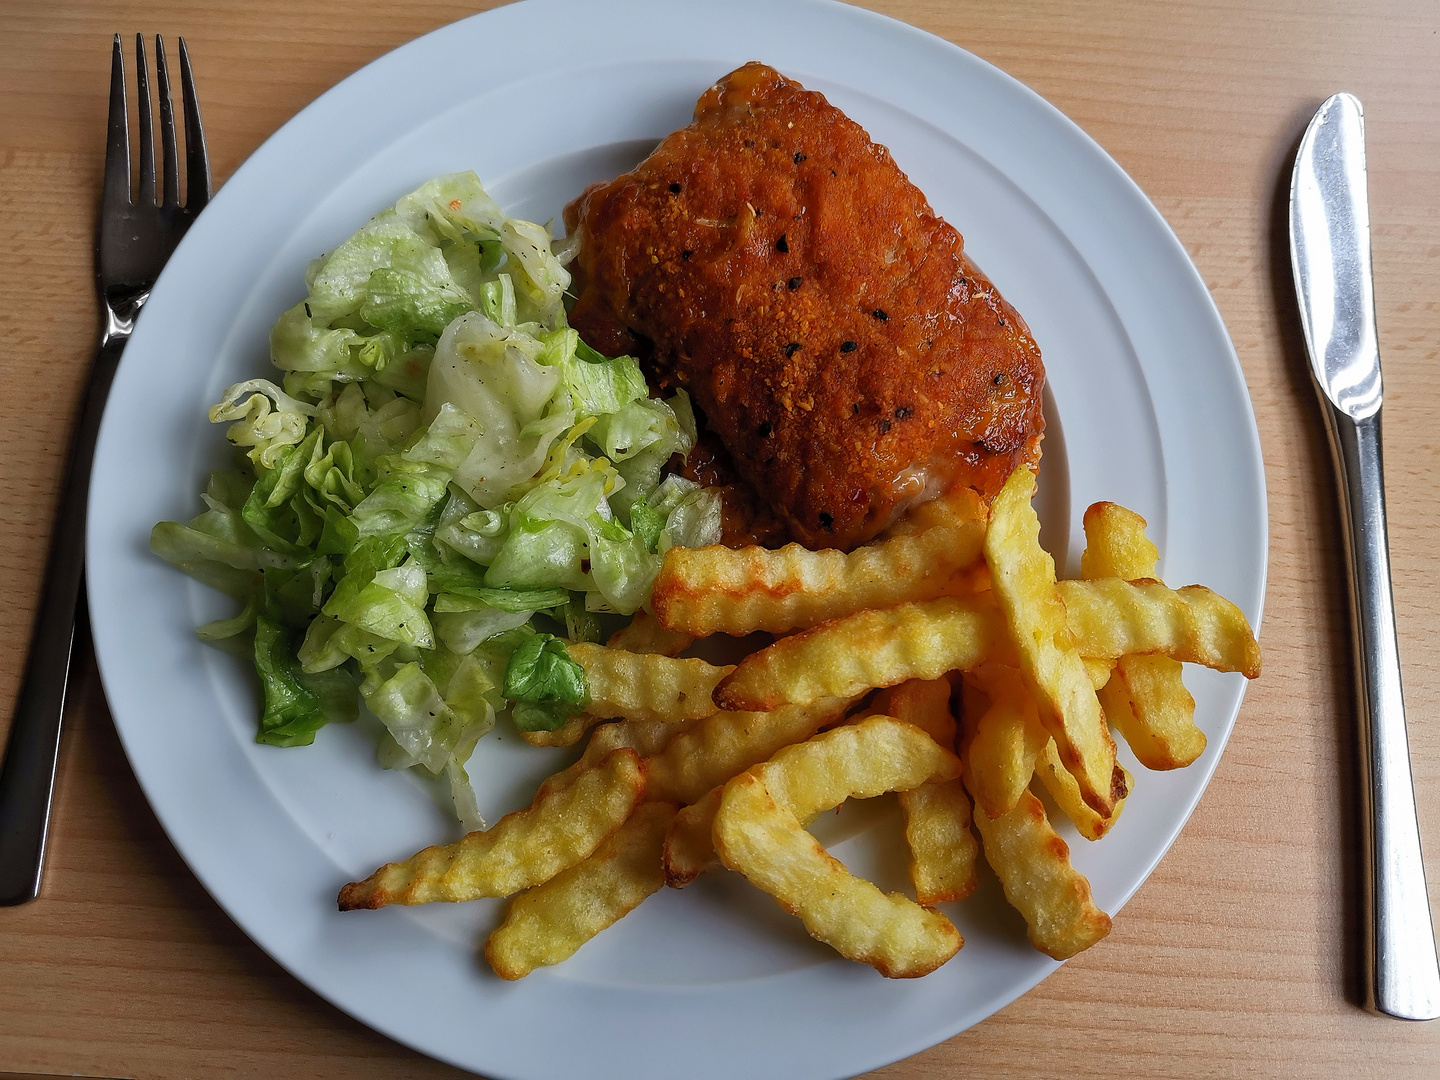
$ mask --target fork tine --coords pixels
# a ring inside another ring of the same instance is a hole
[[[121,37],[117,32],[114,39],[113,49],[103,201],[107,209],[130,204],[130,161],[123,53]]]
[[[208,155],[191,66],[184,38],[178,40],[185,128],[187,183],[186,210],[196,214],[208,203],[211,193],[211,181]]]
[[[159,103],[163,169],[162,206],[173,207],[178,206],[179,194],[178,159],[175,128],[167,62],[162,37],[157,34],[156,38],[158,99]]]
[[[136,33],[138,113],[139,167],[139,184],[136,202],[141,205],[155,205],[155,171],[152,114],[147,60],[143,35]]]

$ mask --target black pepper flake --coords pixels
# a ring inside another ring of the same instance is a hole
[[[304,306],[305,311],[307,318],[313,318],[313,315],[310,306],[307,301]]]
[[[1003,327],[1007,325],[1005,319],[1003,315],[998,317],[999,326]]]
[[[881,434],[887,434],[891,429],[892,425],[890,419],[885,419],[880,422]]]
[[[688,261],[693,254],[693,250],[686,249],[681,251],[681,257],[682,261]]]
[[[754,148],[756,144],[754,140],[746,138],[748,139],[743,140],[743,146],[747,148]]]
[[[761,438],[766,438],[770,437],[773,431],[772,424],[768,421],[760,423],[755,433]]]
[[[796,152],[793,157],[793,163],[797,165],[807,160],[807,157],[804,153]]]
[[[784,353],[787,358],[792,357],[794,353],[800,350],[802,346],[797,342],[791,342],[786,345],[784,349]]]
[[[854,403],[852,407],[852,415],[858,415],[860,411],[860,403]]]
[[[882,321],[887,321],[889,316],[883,309],[877,309],[872,312],[872,316],[876,319]]]
[[[786,234],[782,234],[776,242],[776,249],[781,253],[788,253],[789,249]]]
[[[852,340],[848,340],[841,343],[840,350],[843,353],[848,353],[854,351],[858,348],[858,343]]]
[[[790,279],[787,284],[789,290],[793,291],[799,289],[803,283],[803,277],[797,276]]]
[[[894,414],[895,418],[900,419],[906,419],[910,417],[913,411],[910,406],[901,406],[895,409]]]
[[[833,516],[825,512],[819,513],[819,521],[820,527],[828,531],[832,530],[834,521]]]
[[[682,189],[679,183],[672,182],[669,186],[670,193],[680,193]]]
[[[995,375],[992,381],[994,386],[999,386],[1003,384],[1006,377],[1004,373],[1000,372]]]

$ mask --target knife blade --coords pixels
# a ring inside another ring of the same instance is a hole
[[[1359,100],[1348,94],[1335,94],[1320,107],[1301,141],[1292,177],[1290,208],[1291,255],[1303,331],[1336,466],[1348,568],[1356,674],[1364,879],[1362,883],[1367,921],[1367,1007],[1386,1015],[1415,1020],[1440,1018],[1440,974],[1423,866],[1408,747],[1389,564],[1380,422],[1383,394],[1372,274],[1363,113]]]

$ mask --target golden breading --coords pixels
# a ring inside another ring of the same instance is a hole
[[[428,847],[403,862],[386,864],[365,880],[346,884],[339,893],[339,910],[373,909],[392,904],[412,905],[438,901],[456,902],[486,897],[505,896],[540,883],[585,858],[627,819],[645,795],[645,763],[632,749],[618,749],[566,787],[551,793],[530,807],[508,814],[487,831],[473,832],[453,844]]]
[[[886,151],[823,97],[754,62],[724,77],[700,98],[692,125],[672,134],[632,172],[587,190],[565,213],[582,238],[571,322],[601,353],[638,352],[636,334],[649,338],[661,377],[687,386],[744,478],[784,517],[792,538],[812,548],[851,548],[875,535],[906,505],[950,488],[969,486],[991,497],[1015,465],[1038,459],[1044,372],[1039,352],[1023,321],[965,254],[961,234],[937,216]]]

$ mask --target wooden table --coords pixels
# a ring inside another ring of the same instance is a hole
[[[1440,901],[1440,631],[1440,444],[1431,426],[1440,404],[1440,9],[1432,0],[1216,0],[1188,3],[883,0],[874,7],[959,43],[1033,87],[1093,135],[1143,187],[1179,234],[1215,296],[1243,363],[1263,442],[1271,519],[1270,577],[1263,631],[1265,674],[1251,689],[1215,778],[1180,840],[1117,920],[1111,937],[974,1030],[875,1074],[888,1077],[1440,1076],[1440,1027],[1375,1018],[1356,1008],[1359,944],[1348,634],[1330,465],[1298,335],[1282,215],[1293,149],[1317,103],[1337,89],[1358,93],[1367,110],[1376,292],[1385,369],[1390,535],[1415,778],[1434,901]],[[113,3],[8,1],[0,10],[0,359],[6,383],[0,410],[0,703],[15,700],[72,419],[97,332],[91,249],[100,181],[111,33],[117,30],[186,34],[198,75],[217,184],[298,109],[358,67],[411,38],[488,4],[322,0],[214,5],[189,0]],[[152,815],[123,756],[87,651],[64,742],[45,895],[38,903],[0,911],[0,1072],[150,1077],[211,1076],[410,1077],[460,1075],[360,1026],[283,972],[233,925],[186,869]]]

